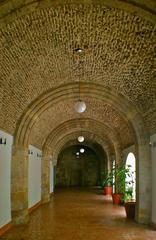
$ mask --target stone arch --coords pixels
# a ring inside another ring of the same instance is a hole
[[[12,3],[8,3],[8,1],[4,1],[1,3],[2,9],[2,16],[3,22],[1,19],[1,25],[3,25],[12,21],[29,13],[46,8],[54,7],[66,4],[92,4],[92,0],[89,0],[84,3],[84,1],[83,0],[79,0],[79,3],[75,0],[67,0],[62,2],[61,0],[55,1],[50,1],[46,0],[36,1],[34,0],[30,2],[16,1]],[[110,8],[114,8],[121,9],[128,12],[133,13],[134,13],[149,21],[154,22],[156,21],[155,14],[155,0],[150,0],[147,4],[144,0],[140,0],[140,3],[136,0],[128,0],[124,2],[120,0],[112,1],[114,0],[106,0],[100,1],[102,0],[97,0],[93,3],[101,5],[102,4]]]
[[[62,137],[63,134],[68,134],[74,130],[75,130],[76,128],[80,135],[80,133],[86,131],[94,133],[92,134],[96,134],[100,135],[99,133],[99,129],[102,130],[101,135],[106,135],[106,137],[111,143],[112,144],[116,143],[119,145],[121,145],[120,137],[118,133],[115,132],[108,126],[99,121],[87,118],[88,119],[84,118],[85,119],[73,119],[63,123],[64,124],[59,125],[59,127],[55,128],[49,135],[46,140],[43,146],[44,152],[46,148],[50,148],[48,147],[55,145],[58,140],[60,135]],[[92,127],[94,123],[95,128],[93,130]],[[109,138],[108,136],[109,134]]]
[[[27,146],[29,141],[29,136],[32,127],[39,116],[52,105],[65,99],[73,99],[75,102],[77,99],[77,94],[79,90],[77,83],[71,83],[59,87],[49,91],[43,94],[36,99],[25,111],[19,120],[16,127],[15,136],[15,145],[20,145]],[[113,106],[122,116],[129,124],[130,126],[132,125],[138,138],[142,135],[145,136],[144,131],[144,125],[141,116],[135,108],[133,104],[131,103],[124,97],[120,94],[118,94],[110,88],[106,88],[98,84],[90,83],[81,83],[81,90],[82,98],[92,98],[97,99],[103,101],[108,104]]]
[[[92,148],[93,148],[93,145],[94,143],[99,145],[104,150],[105,150],[106,155],[108,156],[110,155],[110,151],[108,149],[109,147],[106,142],[101,139],[101,141],[98,141],[95,137],[94,141],[90,142],[90,140],[86,142],[86,140],[83,144],[77,143],[78,142],[74,139],[72,139],[71,133],[69,137],[68,135],[68,138],[63,138],[61,143],[58,144],[60,145],[58,145],[56,150],[53,156],[55,160],[56,159],[57,159],[60,152],[61,151],[65,148],[69,146],[75,145],[82,146],[80,145],[86,146]],[[103,148],[104,146],[104,149]]]
[[[57,164],[57,159],[59,152],[61,149],[67,142],[72,140],[72,145],[74,141],[75,145],[76,145],[76,142],[75,137],[79,135],[80,131],[76,128],[72,128],[71,131],[69,130],[62,133],[58,131],[58,135],[62,134],[61,135],[60,137],[57,141],[57,136],[55,139],[56,141],[51,142],[49,146],[49,141],[47,141],[47,145],[45,142],[43,149],[42,169],[42,202],[46,203],[47,202],[49,201],[50,197],[49,190],[50,184],[49,179],[49,175],[50,171],[49,170],[50,164],[50,160],[52,160],[54,166],[55,165]],[[114,151],[110,145],[110,143],[105,139],[101,136],[97,135],[94,134],[94,141],[93,138],[93,132],[92,132],[88,130],[87,132],[83,131],[84,136],[86,136],[87,133],[87,137],[90,136],[89,140],[93,141],[102,146],[102,150],[104,147],[106,154],[108,161],[112,151]],[[50,146],[52,145],[53,146],[54,144],[55,148],[53,151]],[[48,137],[48,138],[52,135],[55,130],[51,132],[53,133]],[[87,145],[88,147],[88,142]]]
[[[80,132],[76,129],[75,128],[71,130],[73,131],[68,131],[68,133],[65,132],[65,133],[61,135],[61,137],[58,141],[54,142],[52,142],[52,146],[53,144],[55,145],[55,149],[53,151],[50,147],[50,146],[45,145],[45,146],[43,149],[43,153],[50,152],[52,156],[52,158],[56,160],[60,150],[64,146],[67,141],[72,140],[75,144],[79,145],[78,141],[77,140],[78,135],[79,137]],[[101,146],[106,153],[108,158],[113,152],[114,154],[114,146],[111,146],[112,143],[109,142],[105,137],[106,136],[99,136],[99,135],[94,133],[89,130],[86,130],[82,132],[85,137],[86,140],[86,134],[87,136],[87,141],[85,140],[84,144],[89,141],[94,142],[95,142]]]
[[[121,149],[120,136],[116,133],[114,133],[110,127],[106,126],[102,123],[91,119],[73,119],[66,122],[65,122],[51,132],[47,138],[43,146],[43,152],[42,173],[42,200],[45,202],[49,200],[49,177],[47,169],[49,169],[49,161],[51,154],[56,165],[57,156],[57,152],[58,153],[60,149],[59,146],[62,147],[67,140],[69,140],[73,134],[75,139],[75,133],[77,136],[83,132],[83,135],[87,130],[87,134],[94,135],[94,140],[97,139],[97,142],[104,148],[106,153],[107,153],[108,163],[108,169],[110,166],[109,161],[110,157],[110,153],[115,151],[116,158],[120,160],[117,161],[121,162]],[[95,126],[94,131],[92,128],[93,124]],[[109,138],[107,135],[110,134]],[[81,132],[80,130],[81,127]],[[100,133],[99,131],[100,128]],[[52,147],[55,146],[54,148]]]
[[[26,109],[17,125],[14,146],[13,150],[12,171],[12,214],[17,224],[20,221],[24,221],[27,217],[26,202],[27,204],[27,186],[26,182],[27,178],[27,148],[29,140],[29,135],[32,127],[38,117],[48,108],[53,104],[59,101],[63,101],[65,99],[74,99],[76,102],[78,89],[78,84],[74,83],[70,83],[49,91],[39,97]],[[138,201],[136,216],[137,221],[146,223],[149,222],[150,216],[150,203],[151,199],[150,195],[150,171],[151,171],[150,167],[149,136],[144,125],[143,119],[133,104],[120,94],[118,94],[110,88],[106,88],[100,85],[91,83],[81,83],[82,91],[82,97],[98,99],[110,105],[118,110],[119,114],[128,122],[130,127],[133,131],[134,136],[136,145],[138,148],[137,154],[138,184],[138,188],[137,203]],[[20,161],[24,165],[23,176],[24,176],[23,181],[19,182],[18,188],[16,182],[21,178],[21,174]],[[19,212],[19,205],[18,198],[22,199],[22,208],[24,210]],[[143,172],[147,176],[146,180],[142,178]],[[149,195],[144,196],[147,191]],[[142,181],[144,183],[142,186]]]
[[[98,121],[92,120],[94,119],[90,119],[86,118],[88,119],[73,119],[66,122],[65,122],[51,132],[47,138],[43,146],[43,150],[44,154],[49,153],[49,151],[53,152],[52,151],[56,150],[53,148],[50,150],[51,146],[55,146],[56,148],[57,143],[61,141],[63,136],[64,138],[67,134],[68,135],[74,131],[78,131],[80,135],[83,132],[87,131],[93,134],[95,139],[95,136],[100,136],[101,140],[104,137],[107,142],[108,142],[108,146],[112,148],[113,147],[115,152],[116,160],[118,164],[122,164],[122,147],[119,134],[111,129],[110,127]],[[110,168],[110,162],[107,167]],[[92,126],[94,126],[94,129],[92,129]]]
[[[103,138],[96,135],[94,135],[94,139],[90,139],[89,137],[88,141],[86,141],[83,143],[79,143],[75,137],[76,135],[77,137],[79,132],[74,132],[63,136],[61,140],[57,142],[55,146],[56,146],[55,150],[52,154],[52,158],[54,158],[56,160],[58,157],[58,155],[61,149],[65,146],[66,146],[67,142],[70,146],[70,144],[81,145],[84,144],[82,145],[90,146],[91,148],[91,143],[89,144],[90,140],[92,143],[93,141],[101,146],[103,150],[105,150],[107,157],[109,158],[110,155],[112,151],[112,149],[110,149],[109,143],[104,139]],[[88,134],[90,132],[87,132],[88,135],[92,135],[92,133]],[[84,137],[86,134],[87,133],[83,132],[84,134],[83,133]],[[69,142],[72,140],[72,142],[70,143]]]
[[[53,155],[52,154],[52,159],[54,159],[54,163],[57,165],[55,166],[59,165],[59,159],[60,153],[66,149],[70,148],[74,146],[77,150],[82,147],[86,149],[88,148],[92,150],[96,155],[98,163],[100,161],[100,172],[99,179],[100,181],[99,184],[102,180],[102,175],[101,173],[107,169],[108,162],[111,155],[111,151],[109,151],[109,147],[105,140],[106,139],[99,139],[99,137],[98,136],[94,136],[94,138],[92,138],[92,133],[91,133],[87,135],[91,136],[91,139],[86,140],[82,143],[78,143],[77,139],[75,139],[75,134],[77,134],[77,132],[74,132],[70,134],[63,137],[61,142],[58,142],[56,149]],[[86,136],[85,134],[84,132],[84,136]],[[57,164],[56,164],[56,160],[57,162]],[[75,153],[76,155],[76,152]],[[50,184],[49,185],[50,187]]]

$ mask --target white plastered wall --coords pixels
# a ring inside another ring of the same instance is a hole
[[[31,145],[29,145],[29,156],[28,173],[28,208],[30,208],[36,204],[41,201],[41,154],[42,154],[41,150],[40,150],[35,147]]]
[[[155,134],[150,137],[151,147],[151,151],[152,167],[152,220],[151,218],[152,222],[152,223],[156,224],[156,134]]]
[[[11,168],[11,156],[12,150],[13,136],[10,135],[0,130],[0,138],[6,139],[6,144],[0,144],[0,228],[11,221],[11,209],[10,194]]]

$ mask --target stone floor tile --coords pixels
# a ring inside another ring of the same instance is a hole
[[[123,206],[119,206],[113,205],[110,197],[107,197],[101,194],[100,190],[90,189],[83,189],[58,189],[49,204],[43,205],[32,213],[31,215],[29,224],[22,226],[12,228],[3,236],[2,240],[106,240],[156,240],[156,232],[146,226],[138,224],[131,220],[126,219],[125,211]]]

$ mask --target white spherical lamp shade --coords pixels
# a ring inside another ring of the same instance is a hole
[[[80,150],[80,153],[84,153],[85,151],[82,147]]]
[[[86,109],[86,105],[85,102],[78,100],[80,101],[76,102],[75,107],[75,111],[79,113],[83,113]]]
[[[83,136],[79,136],[78,139],[79,142],[83,142],[84,141],[84,137]]]

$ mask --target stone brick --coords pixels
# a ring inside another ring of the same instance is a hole
[[[30,103],[37,97],[48,90],[73,81],[76,82],[80,80],[86,82],[98,83],[106,87],[110,87],[112,91],[116,91],[132,102],[145,117],[145,120],[150,131],[153,129],[156,123],[155,116],[156,96],[155,65],[154,58],[156,42],[155,26],[150,22],[133,14],[120,9],[110,8],[104,5],[72,4],[69,5],[65,4],[49,8],[37,9],[31,11],[27,9],[24,16],[11,22],[1,28],[0,57],[0,67],[1,71],[0,75],[1,93],[3,97],[3,103],[1,104],[0,127],[13,134],[17,123],[23,112]],[[49,132],[48,128],[55,127],[64,119],[67,120],[78,116],[72,112],[72,103],[68,102],[66,103],[61,103],[51,110],[47,110],[35,126],[32,136],[32,143],[36,145],[41,145],[41,138]],[[102,120],[116,129],[121,133],[123,141],[129,132],[128,128],[119,113],[114,114],[114,110],[107,110],[103,103],[99,103],[94,99],[88,106],[87,117],[98,119],[100,114]],[[77,64],[77,54],[74,52],[77,47],[81,47],[85,50],[80,58],[80,64]],[[39,129],[42,123],[42,133]],[[130,141],[124,145],[132,143],[131,139]],[[13,7],[16,2],[12,2]]]

